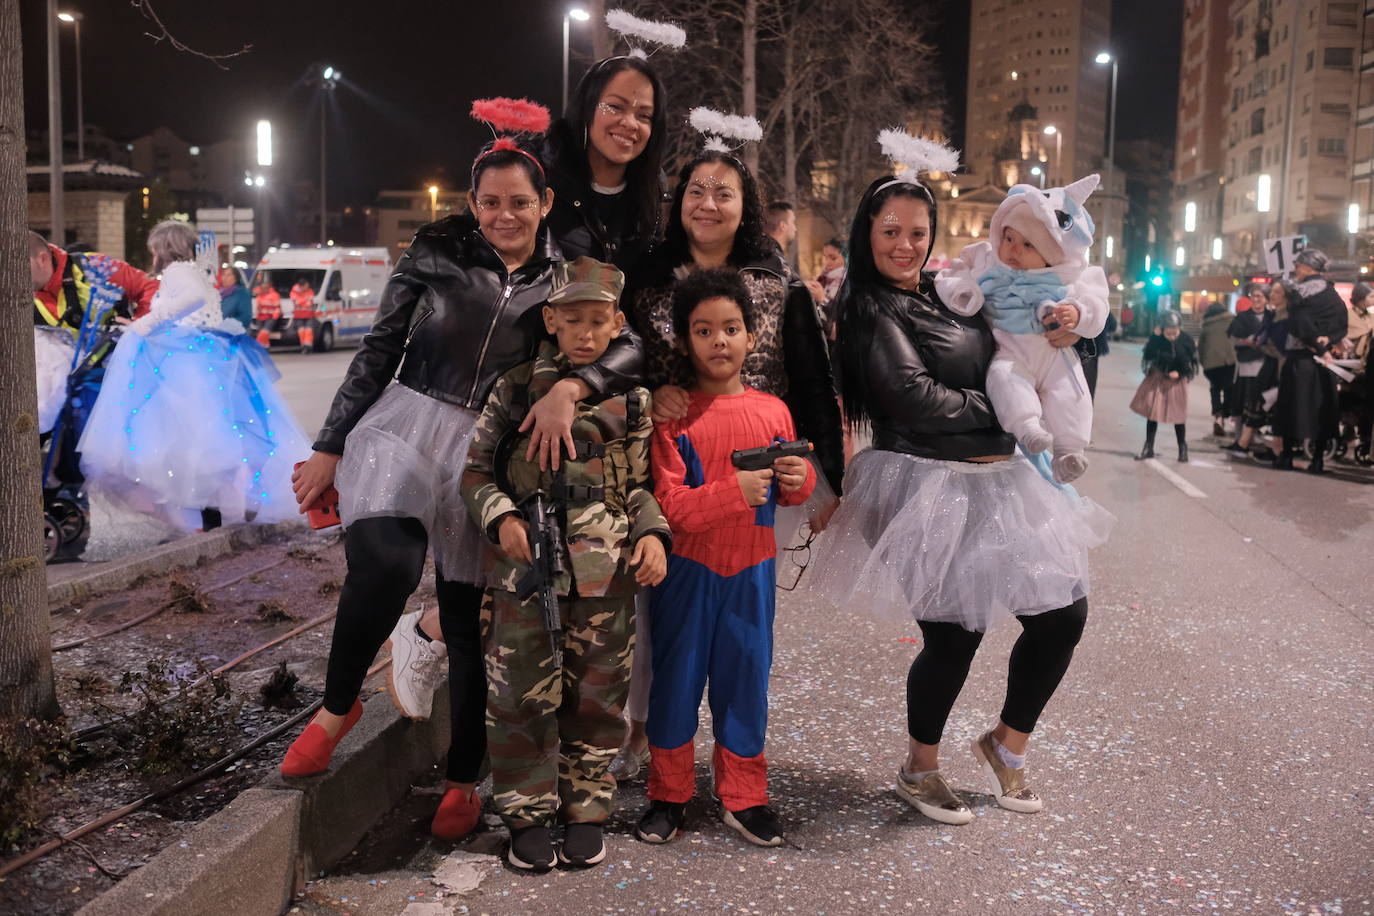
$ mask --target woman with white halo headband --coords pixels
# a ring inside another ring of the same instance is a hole
[[[930,273],[924,271],[936,225],[936,202],[919,173],[956,170],[958,155],[944,145],[894,132],[883,150],[906,169],[873,182],[860,200],[851,226],[849,270],[838,298],[838,357],[846,420],[851,429],[871,427],[873,446],[853,457],[845,476],[845,498],[819,542],[810,584],[839,608],[864,608],[884,618],[918,622],[924,641],[907,677],[908,754],[895,782],[897,794],[930,818],[948,824],[967,824],[974,815],[940,772],[939,751],[944,727],[984,633],[999,619],[1014,617],[1024,629],[1011,653],[1006,700],[998,723],[971,746],[1001,807],[1020,812],[1038,812],[1043,804],[1026,782],[1025,755],[1031,730],[1065,673],[1087,618],[1088,549],[1103,543],[1114,519],[1097,504],[1053,483],[1033,463],[1014,454],[1015,440],[999,426],[986,393],[986,375],[995,349],[992,334],[981,315],[959,315],[940,301]],[[1077,337],[1070,332],[1049,332],[1050,344],[1070,347]]]

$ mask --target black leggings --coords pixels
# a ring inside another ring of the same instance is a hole
[[[404,612],[406,600],[418,587],[428,549],[428,536],[422,523],[415,518],[365,518],[349,525],[344,536],[348,569],[341,591],[326,677],[324,708],[335,715],[345,715],[360,693],[367,669]],[[485,714],[486,682],[480,634],[481,587],[438,579],[436,586],[441,626],[448,653],[452,737],[447,761],[447,778],[459,783],[475,782],[486,750]]]
[[[1147,420],[1146,427],[1146,444],[1152,447],[1154,443],[1159,423],[1157,421]],[[1182,447],[1186,442],[1186,424],[1174,424],[1177,443]]]
[[[1080,599],[1069,606],[1039,614],[1017,617],[1024,629],[1010,653],[1006,696],[1000,720],[1016,731],[1030,733],[1067,670],[1087,620],[1087,599]],[[910,668],[907,680],[908,733],[921,744],[938,745],[947,720],[984,634],[964,629],[955,623],[919,622],[925,643]]]

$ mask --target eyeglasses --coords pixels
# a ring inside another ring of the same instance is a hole
[[[480,211],[485,212],[498,211],[506,207],[517,213],[538,210],[541,202],[536,198],[519,197],[508,200],[496,197],[484,197],[476,200],[476,208]]]
[[[811,560],[811,546],[817,534],[811,530],[809,522],[802,524],[799,533],[805,531],[805,540],[801,545],[784,548],[783,551],[790,561],[790,566],[785,566],[779,573],[777,587],[781,590],[791,592],[797,588],[801,577]],[[790,580],[790,584],[782,584],[786,580]]]

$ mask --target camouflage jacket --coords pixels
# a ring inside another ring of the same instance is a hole
[[[671,550],[671,530],[652,492],[649,475],[651,433],[650,396],[645,388],[635,388],[625,394],[577,403],[572,428],[573,439],[592,453],[583,460],[564,459],[559,472],[563,483],[571,487],[605,488],[601,499],[568,499],[562,506],[566,570],[557,583],[558,594],[567,595],[574,584],[580,597],[630,596],[637,588],[627,568],[635,544],[646,535],[657,534]],[[536,358],[506,373],[495,384],[476,427],[461,484],[462,496],[471,515],[493,544],[499,543],[498,525],[506,515],[519,512],[517,504],[537,489],[554,492],[555,475],[524,459],[530,436],[516,432],[529,406],[573,368],[553,343],[542,343]],[[488,587],[512,591],[525,567],[493,548],[484,560]],[[637,416],[633,428],[626,430],[633,399]],[[498,474],[494,463],[504,460],[504,474]],[[497,484],[498,479],[507,480],[510,493]]]

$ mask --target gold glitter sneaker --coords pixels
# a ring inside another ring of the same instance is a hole
[[[953,791],[938,771],[929,773],[918,781],[912,782],[900,767],[895,788],[897,794],[928,818],[943,823],[953,825],[966,825],[973,819],[972,811]]]
[[[1007,766],[998,754],[992,732],[988,731],[973,742],[971,748],[975,758],[989,777],[995,799],[1001,807],[1018,813],[1035,813],[1042,810],[1043,802],[1025,783],[1025,768],[1015,768]]]

